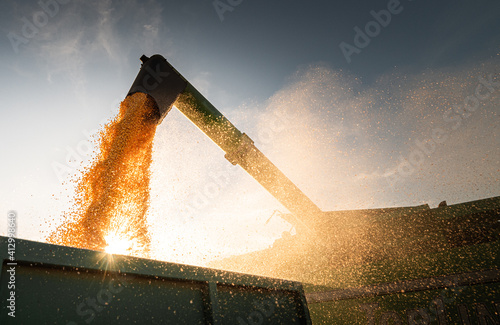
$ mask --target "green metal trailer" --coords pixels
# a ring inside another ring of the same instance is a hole
[[[385,238],[381,241],[377,260],[341,268],[331,269],[327,277],[340,280],[330,288],[311,285],[305,285],[313,324],[465,324],[500,324],[500,197],[488,199],[426,210],[406,216],[379,217],[375,222],[384,230]]]
[[[500,324],[500,278],[499,259],[500,242],[455,249],[444,252],[366,265],[362,271],[366,280],[364,285],[339,289],[329,289],[312,286],[306,288],[311,316],[314,324],[464,324]],[[338,272],[348,272],[348,270],[338,270]]]
[[[2,302],[0,324],[63,324],[68,325],[85,324],[311,324],[304,294],[300,283],[204,268],[125,256],[112,255],[101,252],[72,248],[0,236],[0,255],[2,259],[2,267],[0,277],[0,297]]]
[[[256,148],[252,140],[233,125],[160,55],[141,57],[142,67],[128,94],[145,93],[156,102],[154,121],[159,124],[174,105],[221,148],[230,162],[243,168],[292,213],[282,216],[296,228],[296,235],[289,234],[270,249],[213,263],[215,267],[262,276],[255,276],[122,256],[113,256],[98,252],[0,237],[2,262],[0,297],[4,303],[2,307],[1,324],[84,324],[88,323],[185,324],[311,324],[306,298],[310,305],[311,317],[315,324],[500,324],[500,197],[432,209],[426,206],[348,211],[323,212]],[[305,297],[300,282],[307,283]],[[286,278],[294,281],[277,280],[271,278]]]
[[[234,271],[295,280],[303,283],[313,324],[434,324],[438,325],[500,324],[500,197],[486,199],[435,208],[423,206],[325,212],[316,218],[318,227],[317,237],[312,237],[299,233],[281,238],[269,249],[212,262],[209,266]]]

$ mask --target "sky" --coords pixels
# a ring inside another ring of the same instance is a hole
[[[140,55],[161,54],[243,132],[247,133],[267,156],[324,211],[429,204],[432,208],[445,199],[450,204],[500,195],[499,175],[500,165],[500,2],[493,0],[465,1],[396,0],[356,1],[253,1],[239,0],[195,1],[140,1],[26,0],[3,1],[0,16],[0,93],[2,100],[0,107],[0,210],[0,235],[6,235],[8,211],[16,211],[18,237],[40,241],[62,221],[62,214],[71,207],[72,189],[71,176],[91,159],[92,137],[103,123],[113,117],[140,69]],[[151,205],[148,218],[157,258],[202,265],[208,260],[267,247],[291,226],[278,217],[288,211],[243,171],[227,163],[223,152],[174,108],[158,128],[155,140],[151,190]]]

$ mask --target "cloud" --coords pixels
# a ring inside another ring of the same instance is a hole
[[[86,1],[76,0],[60,6],[58,11],[27,45],[23,49],[27,55],[33,56],[40,66],[44,67],[46,78],[49,82],[53,81],[55,76],[65,76],[72,85],[73,91],[81,103],[85,103],[88,96],[86,83],[92,72],[92,66],[104,61],[113,65],[117,75],[129,67],[128,55],[131,50],[137,48],[147,50],[153,48],[155,44],[169,44],[168,38],[160,41],[160,32],[163,28],[161,17],[162,9],[157,1],[148,1],[144,2],[131,0],[118,3],[110,1]],[[40,8],[27,8],[25,16],[29,16],[31,12]]]
[[[256,128],[249,132],[257,145],[267,152],[272,161],[281,169],[323,209],[330,210],[412,205],[426,203],[433,205],[445,199],[454,203],[498,195],[498,176],[500,150],[498,129],[499,117],[500,87],[496,87],[488,98],[479,101],[477,109],[468,116],[462,115],[462,123],[458,128],[444,116],[446,112],[463,107],[467,97],[473,95],[482,77],[488,79],[491,74],[500,75],[498,58],[476,64],[425,71],[415,75],[395,71],[382,77],[371,85],[364,85],[354,76],[318,64],[306,67],[297,72],[286,87],[272,96],[255,117]],[[400,174],[402,161],[418,161],[407,174]],[[442,141],[433,145],[434,137],[442,134]]]

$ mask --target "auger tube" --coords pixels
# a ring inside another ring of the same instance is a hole
[[[317,215],[322,213],[320,209],[292,182],[255,146],[253,141],[246,134],[241,132],[220,112],[160,55],[154,55],[150,58],[141,56],[142,66],[127,96],[137,92],[142,92],[151,96],[156,102],[158,111],[156,113],[157,123],[160,123],[174,105],[178,109],[225,152],[225,158],[234,165],[239,165],[257,181],[284,206],[294,215],[284,216],[297,230],[312,227]]]

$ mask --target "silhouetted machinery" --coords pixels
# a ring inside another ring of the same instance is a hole
[[[296,228],[297,235],[284,237],[272,248],[212,263],[213,266],[237,271],[291,279],[316,285],[305,285],[312,319],[317,324],[500,324],[500,197],[447,206],[443,201],[438,208],[430,209],[428,205],[409,207],[346,211],[323,212],[254,146],[254,142],[231,123],[160,55],[149,57],[143,56],[141,69],[129,93],[142,92],[150,96],[157,104],[156,120],[159,124],[174,105],[225,152],[225,157],[234,165],[238,164],[252,176],[284,206],[292,213],[282,216]]]
[[[441,204],[433,210],[428,205],[364,210],[323,212],[254,146],[254,142],[228,120],[160,55],[141,56],[142,66],[127,96],[142,92],[156,104],[152,123],[160,123],[174,105],[225,152],[225,157],[234,165],[240,165],[292,213],[282,216],[296,228],[297,235],[285,236],[271,248],[215,262],[211,266],[227,270],[295,280],[290,281],[122,256],[110,256],[103,253],[0,237],[0,256],[2,260],[0,295],[3,302],[0,324],[80,323],[237,324],[311,324],[311,320],[316,324],[500,324],[500,197],[452,205]]]
[[[234,165],[239,164],[292,213],[284,216],[297,230],[297,235],[284,237],[271,248],[213,263],[213,266],[244,272],[288,278],[316,285],[305,285],[313,322],[320,324],[500,324],[500,197],[448,206],[442,202],[437,209],[430,209],[428,205],[412,207],[323,212],[258,150],[251,139],[237,129],[161,56],[155,55],[150,58],[142,56],[143,65],[129,93],[142,92],[152,97],[158,105],[156,118],[159,123],[174,105],[227,153],[225,157]]]
[[[301,283],[197,267],[122,256],[112,256],[99,252],[0,237],[0,257],[2,261],[0,297],[5,303],[1,306],[0,324],[81,324],[85,323],[108,324],[295,324],[310,325],[311,321]],[[254,146],[253,141],[235,127],[190,84],[159,54],[149,58],[142,56],[143,65],[128,95],[141,92],[151,97],[157,105],[153,115],[154,123],[160,123],[175,103],[176,107],[226,152],[226,157],[231,163],[240,165],[297,216],[304,218],[320,210]],[[9,254],[11,245],[15,245],[15,258]]]
[[[201,94],[160,55],[154,55],[149,58],[145,56],[141,56],[142,66],[128,94],[131,95],[137,92],[141,92],[151,96],[157,105],[156,119],[159,124],[174,105],[178,109],[226,153],[224,157],[234,165],[239,165],[256,180],[284,206],[293,214],[284,216],[299,231],[312,230],[314,220],[322,212],[319,208],[259,150],[258,150],[249,136],[241,132]]]

